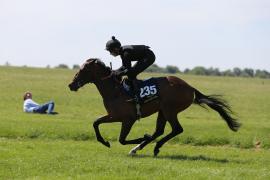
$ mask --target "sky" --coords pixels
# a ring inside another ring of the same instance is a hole
[[[112,57],[105,49],[105,44],[113,35],[121,41],[122,45],[143,44],[150,46],[156,55],[156,65],[163,67],[170,65],[176,66],[181,70],[197,66],[212,67],[222,70],[231,69],[235,67],[258,69],[270,71],[270,0],[264,0],[138,0],[134,1],[126,0],[46,0],[0,0],[0,65],[8,64],[19,66],[45,67],[49,65],[53,67],[61,64],[65,64],[71,67],[75,64],[82,64],[87,58],[101,58],[107,65],[112,61],[114,69],[121,65],[120,57]]]

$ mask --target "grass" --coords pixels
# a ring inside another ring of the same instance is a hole
[[[34,140],[0,140],[1,147],[0,151],[3,156],[1,163],[3,166],[0,171],[3,179],[13,178],[24,179],[82,179],[148,179],[153,176],[156,179],[258,179],[266,179],[270,177],[269,165],[270,161],[270,153],[266,150],[243,149],[226,147],[214,147],[208,146],[202,147],[198,147],[182,145],[171,145],[164,147],[164,152],[156,158],[153,158],[152,153],[149,149],[143,151],[143,155],[131,157],[126,155],[129,147],[116,144],[110,150],[92,141],[88,142],[84,141]]]
[[[194,105],[187,110],[179,114],[179,120],[184,129],[183,133],[165,144],[157,158],[153,158],[154,143],[148,146],[135,157],[130,157],[126,155],[133,146],[122,146],[118,141],[120,130],[120,123],[101,125],[101,134],[111,142],[112,147],[109,149],[97,142],[94,133],[92,126],[94,120],[105,113],[101,98],[94,86],[85,86],[76,93],[70,92],[67,86],[76,71],[65,69],[57,69],[6,67],[0,67],[0,179],[133,179],[148,179],[152,177],[158,179],[270,179],[270,157],[270,79],[264,79],[195,76],[177,75],[205,94],[223,94],[225,99],[230,103],[238,118],[243,125],[237,133],[231,132],[215,111],[208,111],[198,106]],[[53,99],[56,103],[56,111],[60,113],[55,116],[22,113],[22,96],[25,91],[32,91],[34,100],[40,103]],[[156,115],[153,115],[136,123],[132,129],[129,138],[141,137],[146,133],[150,134],[154,131]],[[160,76],[160,74],[144,74],[140,77]],[[167,124],[165,134],[169,132],[171,127]]]

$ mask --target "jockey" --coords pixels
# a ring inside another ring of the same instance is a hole
[[[147,68],[154,63],[155,59],[155,55],[154,54],[150,49],[150,47],[143,45],[129,45],[121,46],[121,44],[119,40],[117,40],[113,35],[111,39],[106,44],[106,50],[110,52],[111,55],[115,57],[119,55],[121,55],[120,56],[122,60],[122,66],[114,72],[116,76],[120,76],[127,75],[128,79],[128,82],[135,96],[136,99],[136,95],[138,90],[137,86],[135,82],[136,78],[136,76]],[[137,61],[135,65],[132,67],[131,61]]]

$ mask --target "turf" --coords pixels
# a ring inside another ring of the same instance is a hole
[[[101,132],[105,139],[111,142],[112,147],[109,149],[97,142],[94,133],[92,126],[94,120],[105,113],[101,98],[95,86],[87,85],[75,93],[69,91],[67,86],[75,73],[75,70],[17,67],[0,67],[0,167],[0,179],[65,179],[69,178],[76,179],[166,179],[182,178],[187,179],[270,179],[270,164],[269,160],[270,152],[270,79],[195,76],[176,74],[180,77],[205,94],[223,94],[232,107],[242,125],[238,133],[232,132],[221,119],[216,112],[194,105],[178,115],[179,120],[184,129],[183,133],[165,144],[157,158],[153,158],[153,151],[154,143],[148,146],[135,157],[126,156],[133,145],[122,146],[118,141],[120,123],[101,125]],[[23,96],[24,91],[32,91],[34,101],[42,103],[52,99],[56,104],[56,111],[60,113],[55,116],[32,114],[22,112]],[[141,137],[146,133],[150,134],[154,131],[156,115],[155,114],[136,123],[132,129],[129,138]],[[152,76],[164,76],[164,74],[144,74],[139,78],[146,78]],[[171,130],[167,124],[165,134]]]

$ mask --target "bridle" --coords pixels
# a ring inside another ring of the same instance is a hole
[[[107,80],[108,79],[112,77],[113,75],[113,71],[111,70],[110,74],[100,78],[95,78],[97,77],[92,78],[95,79],[88,82],[90,83],[94,83],[100,80],[101,81]],[[81,81],[77,81],[77,85],[79,88],[83,86],[84,85]],[[97,65],[94,65],[93,68],[93,72],[95,72],[95,66]],[[85,65],[84,68],[87,68]],[[96,62],[95,64],[97,64]]]

